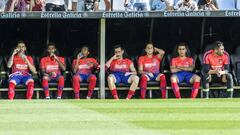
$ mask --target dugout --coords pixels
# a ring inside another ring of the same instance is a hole
[[[233,53],[240,42],[240,34],[239,30],[240,24],[240,18],[232,16],[232,17],[222,15],[226,12],[219,12],[209,16],[194,16],[196,14],[201,15],[199,12],[190,14],[193,16],[184,16],[186,15],[180,16],[164,16],[165,13],[158,13],[154,12],[144,13],[140,12],[125,15],[125,12],[121,12],[124,17],[114,17],[110,16],[106,17],[103,16],[104,12],[92,13],[85,17],[73,16],[69,19],[62,16],[40,18],[40,13],[36,13],[36,16],[27,14],[23,17],[17,18],[1,18],[0,25],[0,39],[1,43],[0,50],[0,55],[4,57],[9,55],[13,46],[15,46],[18,40],[24,40],[27,45],[29,54],[38,57],[42,55],[42,53],[48,42],[55,42],[62,56],[68,57],[73,55],[74,50],[84,45],[90,45],[93,55],[97,56],[101,65],[101,69],[98,88],[95,92],[94,98],[107,98],[111,97],[106,89],[105,74],[103,67],[106,60],[109,56],[112,47],[117,44],[122,44],[126,49],[130,56],[137,56],[141,54],[142,50],[147,42],[153,42],[156,46],[165,50],[166,54],[172,53],[174,45],[179,42],[186,42],[189,46],[192,53],[197,54],[203,53],[204,47],[216,40],[220,40],[223,41],[226,49],[230,54]],[[73,91],[71,91],[71,80],[68,78],[65,85],[67,89],[64,92],[65,98],[73,98]],[[6,98],[7,89],[6,80],[3,80],[1,87],[1,97]],[[36,87],[39,92],[39,95],[35,94],[35,98],[43,98],[40,84]],[[152,93],[152,98],[159,98],[160,91],[156,91]],[[164,68],[167,72],[169,69],[169,64],[166,59]],[[183,91],[183,97],[189,96],[190,91]],[[3,62],[1,69],[3,74],[6,69]],[[169,88],[169,97],[175,97]],[[196,68],[200,70],[201,64],[197,62]],[[239,96],[239,92],[235,89],[235,97]],[[139,94],[137,91],[135,98],[139,98]],[[67,68],[71,68],[69,64]],[[167,81],[169,81],[169,77],[167,77]]]

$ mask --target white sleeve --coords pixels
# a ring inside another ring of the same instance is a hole
[[[194,5],[195,9],[193,10],[198,10],[198,6],[196,2],[194,2]]]
[[[168,0],[169,6],[174,6],[174,0]]]

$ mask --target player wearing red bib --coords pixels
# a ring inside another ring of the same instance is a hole
[[[134,94],[139,82],[139,77],[137,76],[137,72],[132,61],[131,60],[127,58],[125,50],[119,45],[118,45],[114,47],[114,56],[113,56],[107,61],[106,66],[106,67],[110,69],[111,74],[108,77],[108,85],[114,98],[114,99],[118,100],[119,99],[118,96],[116,86],[115,84],[123,83],[128,85],[129,84],[131,85],[126,99],[129,100]]]
[[[140,81],[141,97],[143,100],[145,97],[145,95],[147,87],[147,82],[150,81],[160,81],[160,87],[162,94],[162,98],[166,98],[166,79],[164,74],[160,73],[160,67],[161,61],[163,57],[165,52],[161,49],[154,47],[152,43],[148,43],[145,48],[145,55],[139,57],[138,62],[138,70],[141,75]]]
[[[184,43],[179,43],[175,48],[175,53],[173,53],[177,56],[173,56],[173,57],[171,60],[171,67],[170,67],[172,75],[171,78],[171,83],[173,91],[177,99],[181,98],[178,83],[186,82],[188,84],[193,84],[191,96],[191,98],[196,98],[200,85],[200,80],[201,78],[196,74],[192,73],[195,67],[195,65],[194,61],[192,57],[190,57],[190,53],[188,48],[186,44]]]
[[[65,61],[63,57],[58,56],[58,52],[54,43],[49,43],[47,47],[45,56],[42,59],[41,57],[40,65],[41,71],[43,75],[42,80],[42,86],[45,94],[45,98],[48,99],[50,99],[49,91],[49,87],[48,82],[58,82],[58,92],[57,99],[61,99],[64,86],[64,78],[62,74],[61,75],[61,71],[65,71],[66,70]]]
[[[96,85],[97,78],[96,75],[93,74],[93,70],[94,68],[98,68],[98,64],[99,65],[96,59],[94,58],[88,57],[90,53],[89,49],[87,46],[83,46],[85,47],[82,47],[80,52],[78,52],[77,58],[74,59],[72,65],[73,72],[76,74],[73,77],[73,86],[75,97],[75,99],[79,99],[80,98],[79,94],[80,90],[80,86],[81,82],[89,82],[88,90],[87,99],[90,99],[93,93],[94,89]]]
[[[34,81],[30,73],[30,71],[35,74],[36,72],[35,66],[34,66],[32,57],[30,56],[26,56],[26,46],[24,42],[23,41],[19,41],[16,48],[14,50],[8,61],[7,66],[7,67],[12,69],[12,71],[10,75],[9,76],[8,99],[13,100],[15,95],[15,86],[19,84],[23,84],[27,86],[27,91],[26,98],[28,99],[32,99],[32,97],[34,90]]]

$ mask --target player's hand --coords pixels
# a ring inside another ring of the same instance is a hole
[[[21,53],[20,56],[24,61],[27,61],[27,56],[25,54]]]
[[[57,56],[53,53],[52,56],[55,60],[59,60]]]
[[[54,57],[54,53],[50,53],[50,57]]]
[[[44,76],[49,77],[49,74],[44,72],[43,75]]]
[[[221,75],[224,75],[226,72],[221,70],[222,71],[219,71],[220,76]]]
[[[115,54],[112,58],[113,60],[118,59],[118,56],[116,55]]]
[[[123,75],[126,76],[128,76],[134,74],[131,72],[127,72]]]
[[[20,50],[21,49],[18,48],[14,49],[14,50],[12,55],[16,55]]]
[[[221,69],[216,69],[215,72],[216,70],[216,74],[219,78],[222,74]]]
[[[54,72],[50,72],[50,76],[53,78],[54,78],[58,75]]]
[[[81,52],[77,55],[77,59],[79,59],[83,58],[83,54]]]

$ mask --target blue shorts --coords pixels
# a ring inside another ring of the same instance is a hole
[[[172,75],[176,75],[178,79],[178,83],[181,83],[185,81],[186,83],[191,84],[190,82],[191,78],[196,74],[194,74],[190,72],[185,71],[182,71],[175,73]]]
[[[123,72],[113,72],[112,74],[115,76],[116,80],[116,84],[122,83],[126,84],[130,84],[128,82],[128,80],[131,75],[125,76],[125,73]]]
[[[29,79],[33,79],[31,75],[13,75],[15,76],[11,76],[9,79],[9,82],[13,80],[16,82],[16,85],[21,84],[25,85],[26,83]]]
[[[148,81],[156,81],[157,76],[158,78],[159,73],[153,73],[153,77],[152,77],[147,74],[147,76],[148,76],[150,80]]]
[[[88,82],[89,77],[94,74],[80,74],[79,75],[81,82]],[[94,75],[94,76],[95,76],[96,75]]]

